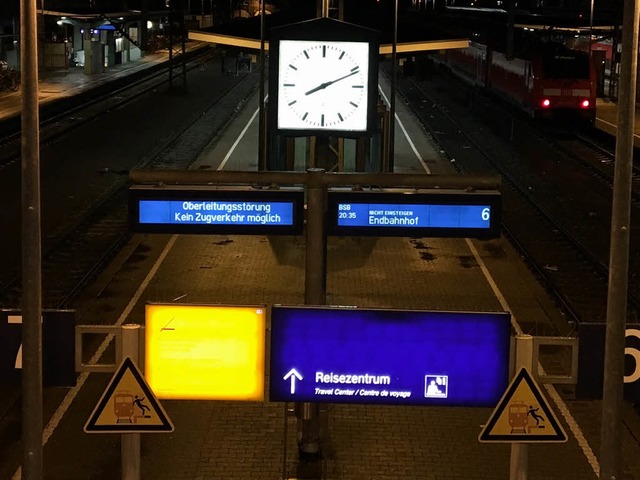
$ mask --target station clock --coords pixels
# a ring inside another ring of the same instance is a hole
[[[270,126],[278,133],[291,136],[299,136],[323,134],[345,136],[360,136],[370,134],[375,127],[377,93],[378,51],[377,32],[366,28],[332,19],[322,18],[281,27],[273,30],[270,41],[270,66],[269,89]]]
[[[345,42],[290,40],[281,40],[280,45],[278,71],[279,75],[278,92],[278,129],[303,129],[358,131],[366,131],[368,118],[368,101],[369,46],[368,42]]]

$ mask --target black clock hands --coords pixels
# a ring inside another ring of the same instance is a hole
[[[357,67],[356,69],[348,74],[333,80],[325,82],[317,86],[306,92],[305,91],[305,95],[309,95],[318,91],[324,89],[333,84],[356,74],[360,72],[359,71]]]

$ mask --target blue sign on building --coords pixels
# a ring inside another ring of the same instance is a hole
[[[271,323],[270,401],[452,406],[467,407],[495,407],[508,385],[508,373],[511,327],[509,313],[484,313],[384,310],[322,307],[272,307]]]
[[[471,193],[438,191],[429,193],[412,191],[404,192],[382,190],[362,192],[356,191],[331,191],[329,195],[329,232],[338,235],[411,236],[490,238],[500,236],[500,196],[498,192]]]
[[[134,231],[150,233],[195,233],[218,234],[296,234],[302,232],[303,216],[303,194],[301,190],[265,190],[242,188],[152,188],[144,187],[131,187],[129,193],[130,221]]]

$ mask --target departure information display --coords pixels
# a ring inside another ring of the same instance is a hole
[[[329,202],[330,232],[339,235],[358,235],[465,237],[477,237],[487,238],[499,236],[499,204],[500,196],[496,194],[442,193],[392,193],[381,191],[377,192],[331,192]]]
[[[359,309],[355,308],[285,307],[273,306],[271,319],[270,401],[459,406],[464,407],[495,407],[507,387],[511,329],[509,313],[479,313]]]
[[[293,224],[293,211],[294,207],[292,202],[221,201],[202,201],[186,200],[182,201],[160,200],[140,200],[139,205],[139,222],[145,224],[177,224],[222,225],[285,225],[289,226]]]
[[[136,231],[174,233],[246,233],[250,234],[269,233],[291,234],[300,232],[302,228],[303,197],[301,191],[241,190],[222,189],[218,190],[191,190],[139,189],[130,191],[131,221]]]

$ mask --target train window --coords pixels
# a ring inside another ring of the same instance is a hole
[[[570,53],[556,53],[544,57],[543,62],[544,78],[567,79],[575,79],[577,78],[586,79],[590,78],[589,60],[587,55],[578,55]]]

